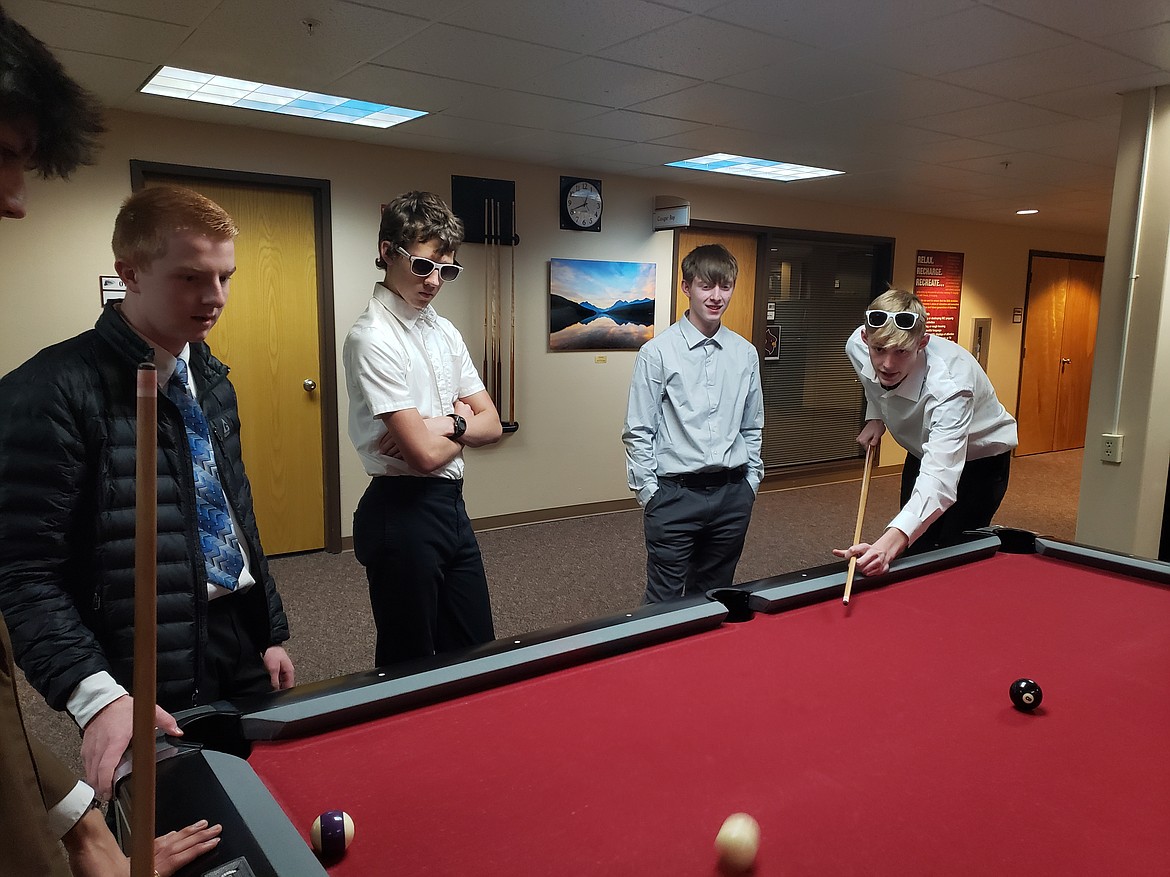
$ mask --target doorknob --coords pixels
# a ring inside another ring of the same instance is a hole
[[[303,387],[305,392],[309,393],[313,392],[316,388],[316,383],[311,379],[306,379],[303,383]]]

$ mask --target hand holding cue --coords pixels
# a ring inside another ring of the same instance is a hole
[[[137,376],[135,568],[135,596],[133,698],[131,850],[131,877],[151,877],[156,874],[154,864],[155,814],[155,726],[157,631],[157,372],[152,362],[139,364]]]
[[[867,448],[864,467],[857,520],[852,544],[857,545],[861,538],[865,509],[867,498],[871,469],[875,446],[871,444]],[[848,569],[843,599],[843,603],[847,605],[850,599],[853,580],[855,575],[857,558],[854,554],[849,559]]]

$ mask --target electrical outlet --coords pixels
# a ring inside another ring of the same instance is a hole
[[[1101,457],[1102,461],[1116,463],[1120,463],[1122,458],[1123,434],[1102,434],[1102,440]]]

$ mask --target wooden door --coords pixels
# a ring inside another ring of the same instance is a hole
[[[313,200],[311,192],[184,178],[150,177],[146,185],[172,183],[199,191],[223,207],[241,229],[236,241],[236,273],[232,278],[227,306],[207,340],[216,356],[232,368],[230,377],[239,398],[244,461],[252,487],[255,509],[264,549],[271,555],[325,548],[324,470],[321,395],[321,361],[318,328],[318,288]],[[307,392],[305,382],[310,380],[315,388]]]
[[[754,341],[753,331],[754,327],[757,240],[756,234],[749,234],[715,230],[686,229],[679,231],[678,252],[678,263],[676,267],[675,303],[673,319],[677,321],[687,309],[689,300],[681,291],[682,272],[681,267],[682,259],[695,247],[707,244],[723,244],[732,254],[738,263],[738,275],[734,294],[722,319],[723,325],[750,341]]]
[[[1038,453],[1082,447],[1084,443],[1103,266],[1102,261],[1049,256],[1033,256],[1031,262],[1017,416],[1019,431],[1018,455]]]
[[[1078,260],[1071,260],[1069,266],[1069,274],[1064,307],[1065,315],[1061,347],[1060,390],[1058,394],[1053,443],[1053,451],[1083,447],[1085,443],[1089,395],[1092,376],[1101,287],[1103,275],[1103,262]]]

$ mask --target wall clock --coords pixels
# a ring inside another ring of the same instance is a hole
[[[603,207],[600,180],[562,176],[560,188],[560,229],[600,232]]]

